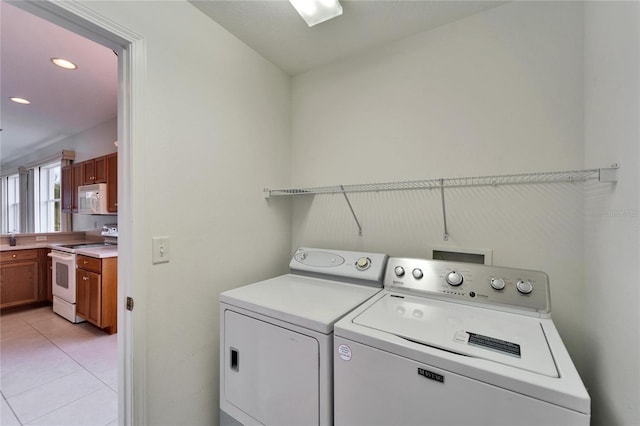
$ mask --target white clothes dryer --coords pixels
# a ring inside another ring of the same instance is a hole
[[[551,319],[548,277],[544,272],[454,262],[399,258],[389,258],[384,281],[385,290],[347,315],[334,325],[334,418],[337,425],[588,425],[590,420],[590,398]]]
[[[220,423],[224,425],[333,425],[333,324],[346,314],[382,290],[382,283],[387,256],[383,254],[307,248],[298,248],[289,264],[291,273],[224,292],[220,296]]]

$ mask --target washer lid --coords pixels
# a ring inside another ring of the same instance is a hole
[[[550,377],[560,377],[541,324],[536,318],[437,300],[394,294],[387,294],[355,318],[352,323],[395,335],[413,342],[463,355],[492,361]]]
[[[236,306],[325,334],[332,333],[334,323],[356,307],[383,289],[379,288],[291,274],[287,274],[278,277],[234,289],[221,293],[220,298],[221,302]]]

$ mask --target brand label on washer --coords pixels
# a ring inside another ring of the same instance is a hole
[[[341,359],[345,361],[350,361],[352,357],[352,352],[350,347],[346,345],[343,344],[338,347],[338,353]]]
[[[433,372],[422,368],[418,368],[418,374],[429,379],[442,383],[444,383],[444,376]]]

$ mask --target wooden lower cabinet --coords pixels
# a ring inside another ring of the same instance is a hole
[[[42,301],[44,296],[41,292],[40,268],[39,249],[30,249],[28,250],[16,250],[0,252],[0,308],[12,308],[30,305]]]
[[[77,290],[76,311],[77,315],[100,328],[104,329],[107,333],[112,334],[117,333],[117,257],[107,258],[102,259],[78,255],[77,260],[76,280]]]

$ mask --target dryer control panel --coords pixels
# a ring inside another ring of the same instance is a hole
[[[360,252],[326,249],[309,248],[298,248],[289,265],[292,273],[336,279],[337,280],[381,287],[388,256],[380,253]]]
[[[491,305],[537,312],[541,314],[549,314],[551,310],[548,277],[546,273],[539,271],[457,262],[452,262],[426,259],[396,258],[391,257],[388,261],[384,282],[385,289],[427,297],[433,296],[461,301],[466,303]]]

